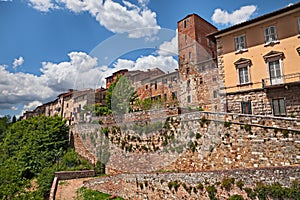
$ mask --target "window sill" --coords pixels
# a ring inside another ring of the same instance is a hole
[[[247,83],[238,84],[237,87],[240,87],[252,85],[254,84],[251,82]]]
[[[264,46],[266,47],[269,46],[275,46],[273,45],[278,44],[281,42],[277,40],[275,41],[266,42]]]
[[[248,52],[248,49],[238,49],[240,50],[236,50],[235,54],[241,54],[245,52]]]

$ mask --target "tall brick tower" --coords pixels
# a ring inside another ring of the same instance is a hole
[[[215,111],[219,108],[218,97],[218,86],[219,88],[218,73],[216,62],[216,44],[205,36],[217,31],[217,28],[202,18],[195,14],[190,14],[178,22],[178,48],[179,66],[181,82],[181,86],[179,98],[181,106],[186,107],[194,107],[199,106],[210,111]]]

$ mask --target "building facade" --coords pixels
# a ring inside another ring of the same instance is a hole
[[[209,111],[218,111],[221,107],[219,99],[219,91],[220,83],[218,75],[218,70],[216,60],[216,45],[211,38],[208,38],[207,35],[217,31],[217,28],[202,18],[195,14],[190,14],[177,23],[178,33],[178,52],[179,64],[180,80],[181,82],[179,95],[180,107],[193,107],[198,106]]]
[[[217,45],[218,59],[218,65],[221,77],[224,83],[223,93],[226,93],[226,111],[238,113],[259,115],[292,116],[300,117],[300,55],[299,51],[300,45],[300,2],[293,5],[248,21],[211,34],[210,37],[214,37]]]

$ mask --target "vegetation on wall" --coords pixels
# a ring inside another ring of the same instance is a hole
[[[107,194],[103,193],[93,190],[82,187],[78,191],[77,189],[76,196],[76,200],[105,200],[112,199],[119,200],[123,200],[123,198],[114,196]]]

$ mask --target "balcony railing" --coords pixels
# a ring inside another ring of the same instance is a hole
[[[291,83],[298,82],[300,82],[300,73],[292,73],[294,74],[289,74],[281,76],[280,76],[273,78],[268,78],[262,79],[262,88],[264,88],[279,85]]]

